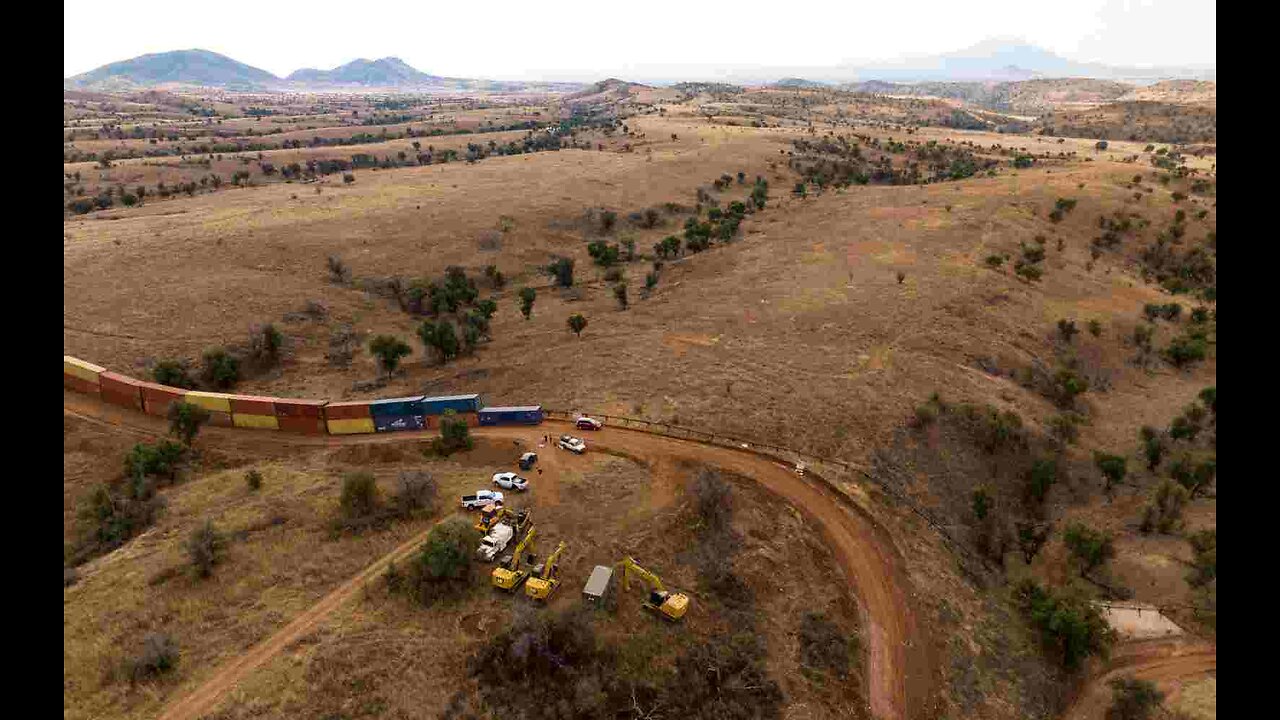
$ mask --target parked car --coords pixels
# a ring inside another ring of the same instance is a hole
[[[562,435],[559,439],[558,443],[559,447],[577,454],[583,454],[586,450],[586,444],[582,439],[567,435]]]
[[[519,491],[523,491],[527,489],[528,483],[527,479],[519,476],[513,472],[501,472],[493,475],[492,480],[493,483],[505,489],[514,489]]]
[[[578,416],[574,422],[576,427],[581,430],[600,430],[603,426],[603,422],[597,419],[585,416]]]
[[[461,497],[461,503],[463,508],[472,509],[482,508],[491,503],[497,505],[503,504],[503,495],[501,492],[481,489],[472,495],[465,495]]]
[[[537,462],[538,458],[537,454],[533,452],[526,452],[519,458],[519,466],[521,470],[529,470]]]

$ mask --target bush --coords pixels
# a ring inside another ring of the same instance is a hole
[[[207,579],[212,573],[213,567],[220,561],[226,541],[222,534],[217,531],[211,521],[207,521],[191,533],[185,546],[192,568],[198,577]]]
[[[1038,505],[1043,503],[1049,490],[1057,479],[1058,473],[1058,464],[1056,458],[1042,458],[1034,461],[1032,466],[1028,473],[1027,493],[1032,502]]]
[[[1137,679],[1132,676],[1122,676],[1111,679],[1108,683],[1112,690],[1112,702],[1105,715],[1106,720],[1149,720],[1163,703],[1166,694],[1159,691],[1153,681]]]
[[[254,329],[250,335],[250,357],[255,361],[261,364],[273,363],[279,360],[279,353],[284,341],[284,336],[271,322]]]
[[[1187,539],[1193,550],[1193,571],[1187,578],[1188,584],[1195,588],[1203,587],[1216,581],[1216,529],[1207,529],[1192,534]]]
[[[379,504],[379,493],[374,475],[367,472],[355,472],[344,475],[339,505],[341,514],[345,519],[356,520],[371,516],[377,511]]]
[[[522,287],[519,291],[520,309],[523,316],[527,321],[530,317],[536,298],[536,289],[528,287]]]
[[[246,485],[250,491],[257,491],[262,487],[263,481],[263,475],[256,469],[250,469],[245,476]]]
[[[157,363],[152,371],[153,379],[160,384],[180,388],[194,388],[194,383],[189,376],[184,363],[176,360],[164,360]]]
[[[574,266],[574,262],[572,258],[556,257],[544,270],[554,278],[558,286],[566,288],[573,286],[574,282],[573,276]]]
[[[211,415],[208,410],[200,406],[182,401],[177,401],[170,404],[168,415],[170,433],[178,437],[185,446],[190,447],[201,427],[210,419]]]
[[[1020,260],[1015,263],[1015,273],[1028,281],[1038,281],[1043,275],[1043,270],[1039,265],[1028,263]]]
[[[397,490],[392,499],[392,503],[402,518],[408,517],[418,512],[429,513],[434,512],[438,498],[438,485],[431,474],[425,471],[402,471],[397,480]]]
[[[330,274],[331,281],[338,283],[344,283],[350,280],[351,274],[350,270],[341,258],[335,255],[330,255],[327,259],[327,267]]]
[[[1160,464],[1165,449],[1163,439],[1158,430],[1150,426],[1143,426],[1139,432],[1144,456],[1147,462],[1148,470],[1154,472]]]
[[[1051,417],[1048,424],[1052,435],[1062,445],[1073,443],[1078,439],[1079,433],[1078,425],[1081,421],[1081,416],[1071,412],[1064,412]]]
[[[1115,635],[1097,609],[1085,599],[1074,594],[1050,591],[1031,578],[1025,578],[1015,587],[1014,596],[1020,608],[1031,623],[1040,633],[1044,645],[1055,654],[1066,669],[1075,671],[1089,655],[1107,655]]]
[[[394,336],[388,335],[379,335],[370,342],[370,351],[378,358],[379,366],[384,373],[389,376],[398,368],[401,358],[410,354],[412,350],[410,346]]]
[[[1064,342],[1069,343],[1073,340],[1074,336],[1079,333],[1074,320],[1060,319],[1057,323],[1057,327],[1059,335]]]
[[[984,486],[980,486],[973,491],[972,496],[972,506],[973,512],[976,518],[981,521],[986,519],[994,503],[990,490]]]
[[[410,561],[398,588],[420,603],[429,606],[439,601],[464,594],[470,584],[473,555],[479,536],[466,518],[454,517],[437,524],[430,532],[421,549]]]
[[[1102,326],[1099,320],[1095,319],[1091,319],[1088,323],[1088,329],[1091,335],[1096,338],[1100,337],[1102,333]]]
[[[621,310],[626,310],[629,305],[628,292],[627,283],[620,283],[614,286],[613,291],[614,296]]]
[[[351,173],[343,173],[343,180],[344,184],[350,184],[355,182],[355,176]]]
[[[1079,563],[1081,576],[1086,576],[1095,569],[1103,565],[1115,555],[1113,539],[1110,534],[1093,530],[1079,523],[1072,523],[1067,528],[1062,538],[1072,558]]]
[[[1089,387],[1088,380],[1080,375],[1074,370],[1067,368],[1059,368],[1054,374],[1052,384],[1052,394],[1056,402],[1063,407],[1071,407],[1077,397],[1087,391]]]
[[[1187,490],[1180,485],[1170,480],[1164,480],[1153,494],[1152,501],[1145,507],[1142,521],[1140,525],[1140,531],[1145,534],[1154,531],[1164,534],[1180,529],[1182,522],[1182,514],[1189,497]]]
[[[810,611],[803,614],[798,634],[799,638],[800,662],[802,671],[830,673],[843,680],[849,676],[854,660],[859,657],[860,649],[857,637],[846,634],[823,613]]]
[[[136,656],[125,659],[122,664],[122,673],[132,686],[142,681],[163,675],[173,670],[180,660],[180,650],[175,640],[166,633],[151,633],[146,636],[140,651]]]
[[[446,456],[460,450],[470,450],[473,446],[473,442],[470,436],[468,427],[465,421],[456,418],[456,412],[447,409],[441,419],[440,437],[433,441],[433,450],[439,455]]]
[[[240,379],[239,360],[220,347],[204,351],[203,360],[202,377],[205,383],[214,387],[222,389],[227,389],[233,386]]]
[[[985,259],[985,264],[989,267],[996,269],[1000,268],[1006,260],[1005,256],[997,254],[990,254]]]
[[[1127,470],[1127,458],[1117,455],[1110,454],[1095,450],[1094,455],[1095,464],[1102,473],[1106,482],[1106,490],[1109,492],[1113,484],[1121,482],[1125,477]]]
[[[137,480],[149,477],[158,477],[171,480],[176,477],[178,465],[185,453],[183,445],[163,439],[153,446],[142,443],[136,444],[124,458],[124,470],[127,478]]]
[[[441,359],[441,363],[446,363],[452,358],[457,356],[459,351],[459,341],[453,325],[450,321],[442,319],[438,321],[425,320],[418,329],[419,338],[427,348],[435,350]]]
[[[1182,335],[1174,338],[1163,352],[1165,359],[1173,365],[1180,369],[1192,363],[1204,360],[1207,355],[1207,342],[1204,338]]]
[[[574,332],[579,338],[583,329],[587,326],[588,322],[584,316],[580,314],[575,314],[568,317],[567,324],[570,330]]]

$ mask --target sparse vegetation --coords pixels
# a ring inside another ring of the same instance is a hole
[[[401,358],[411,354],[412,348],[400,339],[390,335],[378,335],[370,341],[370,352],[377,358],[381,371],[389,377],[399,366]]]
[[[221,561],[226,544],[226,537],[217,530],[211,521],[206,521],[191,533],[185,546],[191,568],[198,578],[207,578],[211,576],[215,565]]]

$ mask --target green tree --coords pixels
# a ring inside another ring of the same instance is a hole
[[[571,258],[561,257],[557,257],[546,268],[546,272],[554,278],[558,286],[566,288],[573,286],[574,260]]]
[[[450,321],[443,319],[436,321],[426,320],[419,327],[418,334],[425,347],[435,350],[444,364],[457,355],[459,350],[459,340],[453,325]]]
[[[206,578],[211,576],[214,566],[221,561],[227,539],[215,527],[211,521],[207,521],[199,527],[195,529],[189,537],[185,546],[191,566],[199,578]]]
[[[203,361],[202,375],[206,383],[218,388],[225,389],[232,387],[239,379],[240,375],[239,366],[239,360],[221,348],[213,348],[205,351],[202,357]]]
[[[522,287],[519,291],[520,309],[522,314],[527,321],[530,317],[536,298],[536,289],[529,287]]]
[[[574,314],[569,317],[567,321],[568,326],[579,338],[583,329],[587,326],[588,322],[584,316],[580,314]]]
[[[438,601],[464,594],[467,590],[472,572],[474,546],[477,540],[477,533],[465,518],[451,518],[435,526],[430,532],[420,551],[413,557],[401,580],[395,584],[422,605],[431,605]]]
[[[1125,477],[1127,470],[1127,457],[1095,451],[1094,456],[1095,464],[1102,473],[1106,482],[1105,490],[1109,493],[1113,484],[1121,482]]]
[[[1089,655],[1106,656],[1116,636],[1095,607],[1084,598],[1074,593],[1049,591],[1029,576],[1018,583],[1014,591],[1016,601],[1033,626],[1039,631],[1044,645],[1056,654],[1066,669],[1075,671]]]
[[[1071,523],[1063,534],[1064,543],[1072,557],[1079,563],[1081,576],[1086,576],[1115,556],[1113,539],[1111,534],[1093,530],[1080,523]]]
[[[398,338],[390,335],[379,335],[370,342],[370,350],[378,359],[381,370],[389,377],[398,368],[401,358],[410,354],[412,350],[410,346]]]
[[[167,415],[170,426],[170,433],[179,438],[185,446],[190,447],[200,429],[210,418],[210,411],[200,406],[182,401],[175,401],[170,404]]]
[[[370,472],[354,472],[344,475],[340,498],[340,511],[344,518],[356,519],[369,517],[375,513],[379,504],[379,493],[375,477]]]
[[[157,363],[152,372],[155,382],[172,387],[185,388],[192,388],[194,384],[188,374],[186,367],[182,362],[175,360],[162,360]]]
[[[446,410],[441,419],[440,436],[432,443],[437,454],[446,456],[460,450],[470,450],[473,445],[466,422],[456,417],[456,412],[452,410]]]

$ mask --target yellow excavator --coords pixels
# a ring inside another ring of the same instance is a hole
[[[491,574],[493,587],[507,591],[514,592],[530,575],[530,570],[527,564],[522,566],[521,560],[526,547],[530,546],[536,533],[536,529],[530,527],[527,533],[517,546],[511,555],[503,557],[498,567],[494,568]]]
[[[546,561],[534,568],[534,575],[527,580],[525,590],[527,596],[535,600],[545,600],[560,586],[560,580],[558,576],[558,560],[566,547],[566,543],[562,539],[556,549]]]
[[[676,621],[680,620],[688,609],[689,597],[683,593],[667,591],[656,574],[638,565],[629,555],[620,563],[623,571],[623,588],[629,590],[630,574],[635,573],[649,585],[649,591],[642,605],[647,609],[654,611],[667,620]]]

